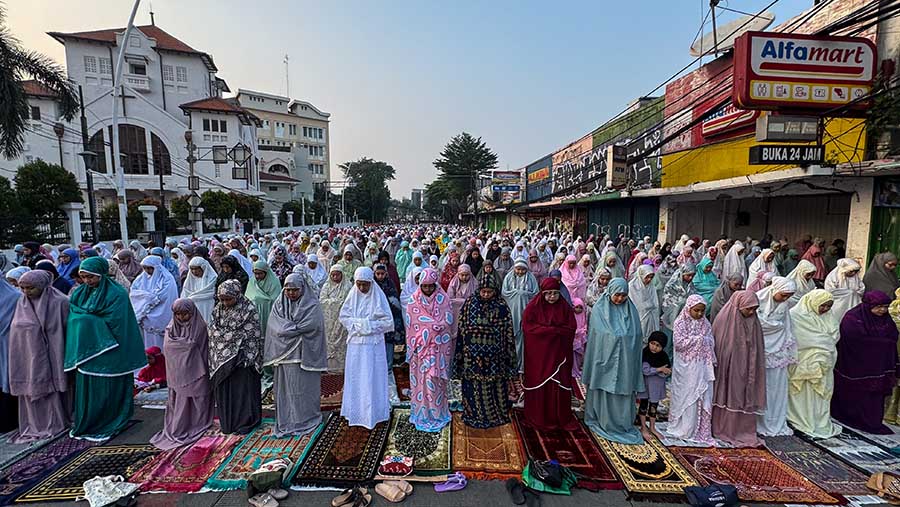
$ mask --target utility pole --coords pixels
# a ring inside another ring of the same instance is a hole
[[[202,230],[201,218],[196,208],[201,204],[201,199],[198,193],[199,187],[199,177],[196,177],[194,171],[194,165],[197,159],[194,153],[196,149],[192,139],[192,130],[186,130],[184,136],[188,153],[187,161],[189,165],[189,170],[188,187],[190,195],[188,200],[191,207],[190,216],[190,220],[192,224],[192,233],[195,234]]]
[[[286,95],[290,100],[291,94],[289,76],[289,55],[285,54],[283,62],[285,66],[286,91]]]
[[[305,226],[305,194],[301,192],[301,207],[302,211],[301,216],[301,226]]]
[[[92,165],[88,163],[88,158],[85,158],[85,171],[88,194],[92,239],[93,243],[99,242],[98,228],[93,183],[93,169]],[[82,86],[78,86],[80,110],[80,121],[83,151],[87,153],[89,141]],[[102,154],[96,154],[97,157]]]
[[[166,207],[164,189],[164,185],[163,172],[162,167],[155,167],[156,170],[159,176],[159,187],[160,211],[162,215],[162,221],[161,232],[165,238],[166,232],[168,213]]]
[[[119,134],[118,130],[119,120],[119,93],[123,71],[125,49],[128,45],[133,28],[135,16],[140,4],[140,0],[135,0],[132,11],[119,48],[113,83],[112,131],[113,153],[112,165],[118,169],[117,188],[117,194],[119,213],[121,240],[127,245],[129,241],[127,221],[127,204],[125,187],[124,168],[119,159],[120,153]]]

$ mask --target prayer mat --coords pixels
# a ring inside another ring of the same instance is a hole
[[[276,409],[275,404],[275,399],[274,388],[270,388],[263,393],[261,404],[261,408],[264,410],[268,410],[273,411]]]
[[[422,476],[448,475],[452,469],[451,439],[451,425],[447,424],[439,433],[433,433],[418,431],[409,421],[410,409],[394,409],[384,455],[413,457],[413,473]]]
[[[843,428],[842,432],[851,434],[879,446],[893,454],[900,454],[900,434],[897,433],[898,429],[895,425],[885,424],[895,433],[881,435],[864,432],[856,429],[850,428],[835,421],[834,422]]]
[[[739,497],[742,501],[772,503],[809,504],[837,504],[841,501],[829,495],[815,484],[765,450],[760,449],[674,448],[672,451],[686,468],[705,486],[711,483],[727,483],[735,486]]]
[[[161,389],[157,389],[150,392],[139,391],[134,398],[134,404],[146,409],[165,409],[167,404],[168,396],[168,388],[163,388]]]
[[[408,369],[408,364],[404,364],[403,366],[398,366],[393,368],[398,394],[401,401],[407,403],[411,400],[409,396],[410,390],[410,383]]]
[[[622,485],[617,479],[608,463],[592,438],[588,429],[581,422],[575,431],[555,430],[538,430],[524,424],[522,412],[514,409],[512,416],[517,432],[521,437],[526,459],[541,460],[554,460],[580,474],[579,485],[588,489],[621,489]]]
[[[811,441],[814,445],[821,448],[840,459],[867,473],[895,471],[900,468],[900,457],[867,440],[845,427],[841,434],[831,438],[819,440],[814,440],[807,436],[801,435],[805,439]]]
[[[830,494],[846,495],[867,495],[871,492],[865,485],[867,476],[840,461],[826,452],[810,444],[795,436],[765,437],[765,446],[769,451],[783,462],[797,471]]]
[[[451,412],[462,412],[464,408],[462,401],[462,385],[460,380],[451,380],[448,385],[448,407]]]
[[[77,453],[87,448],[100,445],[96,442],[63,436],[36,450],[3,470],[0,474],[0,505],[10,504],[17,496],[50,474],[60,465]]]
[[[216,426],[193,444],[179,447],[161,453],[134,474],[128,481],[141,484],[141,491],[195,492],[200,490],[214,471],[230,454],[232,450],[244,438],[240,435],[223,435]]]
[[[321,375],[321,389],[320,408],[324,411],[332,410],[340,407],[342,403],[344,376],[342,373],[333,374],[328,373]]]
[[[594,434],[597,442],[618,476],[620,477],[630,495],[681,495],[685,487],[699,485],[692,476],[660,442],[653,437],[642,444],[628,445],[607,440]]]
[[[347,420],[335,413],[328,421],[321,433],[314,443],[292,483],[298,486],[308,486],[339,487],[372,481],[382,458],[387,440],[390,421],[380,422],[371,431],[361,426],[349,426]]]
[[[464,424],[461,413],[454,413],[452,422],[453,438],[453,470],[463,472],[467,478],[477,480],[501,480],[520,477],[524,466],[524,456],[519,437],[512,423],[488,429],[480,429],[472,428]]]
[[[11,443],[10,440],[18,436],[18,430],[15,430],[0,436],[0,469],[18,460],[50,443],[60,435],[46,439],[19,444]]]
[[[249,475],[265,462],[278,458],[288,458],[293,464],[293,468],[285,473],[285,483],[289,483],[325,423],[320,424],[315,430],[302,436],[291,436],[279,437],[275,436],[275,419],[265,418],[259,426],[244,438],[227,459],[220,465],[206,482],[205,487],[214,490],[226,490],[241,489],[246,486]],[[329,414],[323,414],[323,418],[328,419]]]
[[[160,452],[151,445],[113,445],[87,448],[48,476],[17,499],[16,503],[72,500],[84,495],[83,482],[96,476],[120,475],[128,478]]]

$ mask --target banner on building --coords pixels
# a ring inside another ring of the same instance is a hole
[[[865,98],[872,89],[876,73],[877,51],[873,41],[862,37],[847,37],[767,32],[748,32],[735,39],[733,101],[742,109],[811,109],[828,110],[840,105],[848,105],[848,109],[865,109],[869,105]]]

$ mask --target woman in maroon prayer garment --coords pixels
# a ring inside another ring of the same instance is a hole
[[[572,385],[573,343],[577,326],[573,309],[560,297],[560,281],[551,277],[543,280],[540,285],[541,291],[526,306],[523,317],[524,347],[524,412],[525,422],[538,429],[557,429],[574,430],[579,425],[571,410]]]
[[[756,447],[762,444],[756,433],[758,415],[764,413],[766,406],[765,347],[763,332],[756,313],[760,303],[755,293],[744,290],[735,292],[716,317],[713,327],[716,361],[712,421],[712,433],[715,438],[725,441],[735,447]]]
[[[888,306],[892,300],[884,293],[876,290],[865,293],[862,302],[844,315],[840,327],[840,339],[837,344],[837,361],[834,372],[834,392],[831,404],[831,416],[841,423],[855,429],[874,434],[891,434],[891,429],[883,424],[885,398],[890,395],[897,381],[898,365],[897,343],[899,331],[888,313]]]

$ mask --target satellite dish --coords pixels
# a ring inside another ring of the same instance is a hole
[[[689,53],[694,58],[713,53],[714,46],[720,51],[731,49],[736,38],[748,31],[762,31],[773,23],[775,15],[767,11],[755,16],[745,15],[716,28],[716,38],[712,32],[705,34],[691,45]]]

